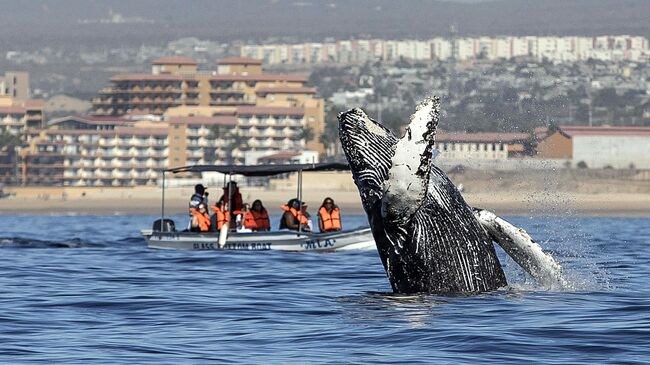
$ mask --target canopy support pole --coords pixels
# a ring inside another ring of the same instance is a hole
[[[302,212],[302,170],[299,170],[298,173],[297,194],[299,208],[298,209],[298,217],[301,217],[302,217],[303,213]],[[298,231],[299,235],[302,230],[302,226],[301,219],[299,218],[299,229]]]
[[[228,186],[228,201],[229,221],[229,225],[233,226],[230,223],[234,222],[233,217],[233,202],[232,197],[233,199],[232,178],[232,173],[229,173]]]
[[[161,213],[161,232],[165,232],[165,226],[164,221],[165,223],[165,171],[166,170],[162,169],[162,192]]]

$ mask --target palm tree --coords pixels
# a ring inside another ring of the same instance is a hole
[[[0,149],[4,148],[5,147],[13,147],[21,145],[22,143],[21,137],[7,132],[4,132],[0,133]]]
[[[299,139],[301,139],[305,140],[305,144],[313,140],[315,136],[313,128],[308,126],[304,126],[298,135]]]
[[[226,151],[229,164],[234,164],[234,159],[233,152],[237,149],[248,149],[248,137],[242,134],[240,130],[235,129],[230,131],[229,131],[228,135],[229,141],[226,146]]]
[[[339,144],[338,121],[337,114],[335,110],[330,110],[326,115],[326,123],[323,132],[319,138],[319,141],[324,145],[326,153],[329,157],[336,156],[338,149]]]

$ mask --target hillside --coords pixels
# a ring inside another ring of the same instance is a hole
[[[345,38],[363,36],[389,38],[448,36],[450,24],[456,24],[460,35],[586,35],[617,34],[650,35],[650,2],[645,0],[543,0],[443,1],[342,0],[338,1],[297,0],[267,0],[249,1],[227,0],[197,0],[189,2],[174,0],[105,1],[63,0],[57,2],[0,0],[0,8],[12,10],[0,12],[0,46],[13,48],[17,39],[24,46],[105,45],[120,46],[158,43],[189,36],[218,40],[246,39],[257,40],[272,37],[287,37],[321,40],[327,37]],[[109,11],[132,19],[139,18],[147,21],[110,24],[95,22],[108,17]],[[80,24],[84,19],[96,23]]]

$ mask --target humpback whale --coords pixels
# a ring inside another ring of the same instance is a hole
[[[516,228],[487,211],[473,209],[467,204],[454,184],[433,162],[437,154],[434,145],[440,112],[439,97],[427,98],[418,105],[402,137],[398,138],[389,130],[357,108],[339,114],[339,136],[373,234],[382,263],[394,292],[403,293],[474,294],[493,290],[508,285],[492,241],[509,243],[507,254],[518,256],[517,263],[537,278],[557,278],[560,268],[551,257],[542,252],[538,245],[526,235],[513,236]],[[522,251],[523,245],[530,248]],[[552,263],[557,266],[547,269]]]

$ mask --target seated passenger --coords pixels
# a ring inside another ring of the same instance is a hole
[[[248,203],[243,205],[241,212],[240,210],[235,213],[237,214],[236,218],[237,232],[251,232],[256,230],[257,228],[256,222],[251,212],[250,211],[250,207]]]
[[[214,227],[216,231],[220,231],[224,224],[228,223],[230,220],[230,214],[228,210],[228,203],[221,200],[216,203],[216,205],[212,207],[213,214],[211,218],[212,227]]]
[[[286,229],[298,231],[311,231],[309,227],[309,222],[307,218],[303,213],[298,199],[292,199],[285,205],[281,206],[281,208],[284,212],[281,218],[279,229]]]
[[[191,231],[196,232],[209,232],[211,227],[211,222],[210,217],[207,211],[205,203],[200,203],[197,209],[193,210],[192,214],[191,227]]]
[[[324,200],[319,210],[318,215],[319,228],[321,232],[325,232],[338,231],[342,229],[339,208],[334,203],[333,199],[327,196]]]
[[[256,231],[270,231],[270,222],[269,217],[267,211],[262,204],[260,199],[254,201],[252,206],[251,213],[255,221],[256,225]]]

